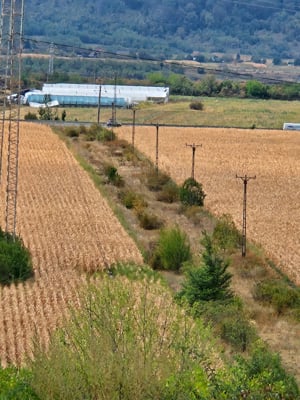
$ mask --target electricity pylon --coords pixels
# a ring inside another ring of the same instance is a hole
[[[7,150],[7,169],[6,192],[5,223],[5,230],[15,236],[16,230],[16,219],[17,199],[18,177],[19,139],[20,111],[21,91],[21,63],[24,15],[24,0],[1,0],[0,44],[1,58],[4,62],[4,68],[0,70],[3,87],[1,95],[2,99],[1,103],[2,107],[2,126],[0,140],[1,159],[0,164],[3,165],[3,148],[4,136],[6,132],[8,145]]]

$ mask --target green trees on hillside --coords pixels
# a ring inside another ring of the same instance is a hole
[[[64,2],[57,13],[58,3],[54,0],[48,1],[46,9],[39,0],[31,0],[26,3],[25,18],[25,36],[76,46],[85,45],[86,47],[101,46],[109,50],[131,50],[137,53],[142,49],[156,55],[190,54],[194,51],[221,52],[254,54],[260,57],[278,57],[282,58],[297,57],[299,53],[299,44],[296,40],[299,36],[299,8],[296,0],[289,0],[288,4],[282,1],[272,1],[272,7],[262,4],[258,8],[254,0],[242,4],[228,3],[225,8],[222,0],[209,1],[201,0],[189,2],[183,0],[153,1],[128,0],[124,1],[114,0],[108,1],[77,0]],[[26,42],[27,48],[37,46],[37,42]]]

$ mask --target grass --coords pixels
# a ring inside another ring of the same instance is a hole
[[[171,96],[170,102],[166,104],[147,104],[140,107],[136,113],[136,124],[166,124],[200,126],[238,127],[247,128],[252,127],[268,129],[282,129],[283,122],[299,122],[299,101],[266,100],[250,99],[197,97],[199,98],[185,98],[179,100],[173,101]],[[97,122],[97,107],[66,107],[66,122],[74,121],[93,122]],[[132,110],[128,109],[117,109],[117,119],[124,124],[132,124],[133,115]],[[102,107],[100,120],[104,123],[111,117],[111,109]],[[204,110],[191,110],[189,106],[192,100],[202,101]],[[30,112],[36,112],[36,109],[31,109],[27,107],[23,107],[21,111],[21,117]],[[62,107],[58,112],[59,116],[63,109]]]

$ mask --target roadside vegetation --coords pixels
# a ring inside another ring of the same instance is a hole
[[[263,253],[254,255],[250,248],[246,260],[240,258],[240,235],[229,215],[225,215],[216,220],[205,211],[205,195],[200,182],[193,181],[191,185],[176,186],[167,175],[158,171],[135,149],[111,136],[111,131],[96,126],[64,128],[59,132],[73,149],[81,142],[88,161],[86,167],[97,185],[105,186],[105,192],[112,202],[119,202],[124,217],[129,213],[131,221],[140,221],[141,215],[159,219],[151,207],[144,193],[133,190],[120,168],[125,161],[139,171],[138,177],[157,201],[171,205],[198,227],[210,220],[210,228],[199,234],[199,244],[196,252],[192,252],[189,238],[180,226],[159,224],[153,228],[156,238],[144,252],[146,261],[153,267],[123,264],[110,266],[106,273],[91,275],[89,288],[82,293],[81,310],[72,310],[69,321],[51,337],[48,350],[36,342],[33,359],[25,369],[3,369],[1,395],[8,399],[125,399],[160,399],[164,400],[197,399],[209,400],[218,399],[297,399],[300,395],[296,381],[284,368],[279,354],[273,352],[260,338],[256,326],[251,323],[251,313],[243,299],[237,296],[232,287],[233,274],[254,278],[253,295],[258,304],[272,306],[277,314],[299,322],[300,308],[300,290],[277,272]],[[106,158],[95,168],[92,150],[97,143],[106,145],[111,158],[108,164]],[[173,292],[162,277],[161,271],[167,271],[180,278],[180,287]],[[145,236],[148,229],[147,224],[140,224]],[[170,195],[160,197],[165,190]]]

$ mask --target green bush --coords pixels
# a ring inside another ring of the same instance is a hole
[[[223,214],[218,220],[214,229],[212,238],[214,242],[219,248],[223,250],[227,250],[231,251],[235,249],[240,246],[241,240],[241,235],[235,225],[233,221],[231,216],[227,214]]]
[[[271,353],[266,346],[258,342],[251,354],[250,357],[244,358],[240,356],[236,357],[235,361],[225,370],[219,369],[213,377],[212,388],[213,399],[236,399],[275,400],[279,399],[292,400],[299,399],[299,391],[295,379],[286,373],[277,354]]]
[[[179,190],[177,186],[174,182],[170,181],[163,185],[161,190],[157,195],[157,200],[162,201],[167,203],[171,203],[176,202],[179,198]]]
[[[158,244],[155,250],[156,256],[155,254],[156,263],[159,260],[162,269],[178,271],[182,267],[185,262],[190,261],[192,257],[191,252],[188,236],[177,227],[173,228],[163,229],[160,233]]]
[[[219,336],[236,351],[244,352],[250,348],[252,344],[256,341],[258,337],[255,329],[249,322],[242,303],[240,299],[234,297],[225,300],[213,301],[208,301],[197,303],[193,309],[196,316],[199,316],[212,326],[217,335]]]
[[[0,283],[5,285],[14,282],[23,281],[33,276],[33,272],[31,259],[29,251],[25,247],[21,239],[10,234],[3,232],[0,228]]]
[[[59,119],[57,113],[57,109],[53,109],[47,106],[45,107],[40,107],[38,111],[40,121],[41,120],[57,120]]]
[[[4,368],[0,367],[0,399],[7,400],[38,400],[38,398],[34,392],[30,385],[31,376],[28,370],[22,369],[18,369],[14,367],[10,367]]]
[[[300,289],[289,286],[286,282],[279,280],[272,280],[270,281],[263,281],[257,284],[254,291],[254,296],[256,300],[268,303],[272,305],[276,310],[278,314],[281,314],[288,310],[292,308],[296,308],[300,307]]]
[[[205,194],[202,188],[202,185],[192,178],[188,178],[183,184],[180,188],[179,194],[180,196],[180,200],[184,205],[189,206],[195,205],[202,206],[203,206],[204,202]]]
[[[114,132],[103,127],[97,124],[92,124],[85,132],[87,142],[88,141],[96,141],[94,140],[103,141],[111,141],[115,140],[116,136]]]
[[[189,109],[195,110],[199,110],[199,111],[204,109],[204,106],[202,102],[200,101],[192,101],[189,106],[191,108]]]
[[[141,280],[131,281],[122,276],[114,275],[112,277],[104,276],[93,286],[91,285],[82,300],[80,310],[73,312],[67,326],[52,335],[47,352],[37,346],[31,363],[32,373],[32,386],[42,400],[72,400],[95,399],[150,400],[165,399],[163,394],[167,387],[179,384],[184,372],[187,380],[196,367],[201,370],[203,377],[206,378],[204,367],[207,361],[212,355],[212,348],[210,332],[201,322],[196,323],[184,313],[174,302],[171,293],[157,281],[153,282],[152,276],[148,279],[142,275]],[[185,396],[181,388],[177,387],[175,399],[191,399],[193,397]],[[204,383],[208,385],[207,378]]]
[[[222,321],[221,326],[221,338],[232,346],[236,350],[240,351],[245,352],[257,337],[255,330],[249,323],[246,318],[237,315],[230,318],[226,318]]]
[[[24,119],[27,120],[37,120],[38,118],[36,113],[29,112],[25,114]]]
[[[123,179],[119,174],[117,170],[117,168],[112,165],[106,165],[104,168],[104,173],[107,177],[108,178],[108,182],[118,187],[122,187],[125,184]]]

